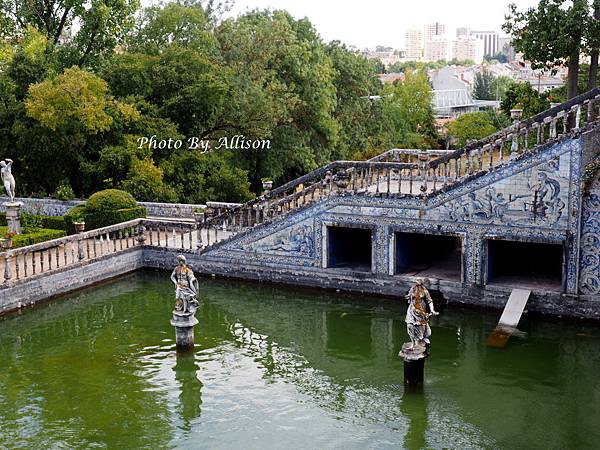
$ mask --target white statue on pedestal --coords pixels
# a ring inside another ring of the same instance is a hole
[[[13,162],[11,159],[8,159],[0,161],[1,172],[1,176],[4,187],[11,202],[14,202],[15,196],[15,179],[11,172],[11,167]]]

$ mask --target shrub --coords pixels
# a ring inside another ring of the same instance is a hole
[[[59,200],[66,201],[75,199],[75,194],[73,190],[68,181],[64,181],[57,187],[54,193],[54,197]]]
[[[27,213],[22,213],[20,219],[21,225],[23,229],[27,229],[31,232],[34,232],[43,227],[41,216]]]
[[[27,218],[21,221],[22,228],[40,228],[66,231],[67,230],[64,218],[63,216],[55,216],[35,215],[23,214],[22,218]],[[4,212],[0,212],[0,226],[7,226],[6,213]]]
[[[85,204],[78,205],[71,209],[64,217],[66,231],[70,234],[76,233],[73,222],[85,220],[85,230],[91,230],[139,218],[146,217],[146,208],[138,206],[135,200],[129,193],[114,189],[109,189],[93,194]]]
[[[163,178],[164,177],[163,170],[155,166],[152,159],[148,158],[143,160],[136,159],[133,161],[126,180],[122,184],[122,188],[133,195],[137,199],[141,201],[160,202],[173,202],[177,201],[177,195],[174,189],[165,184]]]
[[[128,208],[109,211],[95,212],[88,212],[85,216],[86,230],[90,230],[107,226],[139,218],[146,218],[146,208],[139,206],[132,208]]]
[[[35,244],[46,241],[59,238],[65,236],[66,232],[62,230],[42,229],[38,229],[37,231],[30,233],[25,234],[17,235],[12,238],[13,244],[13,248],[22,247]]]
[[[86,213],[91,213],[133,208],[137,207],[136,201],[132,195],[127,192],[115,189],[108,189],[94,193],[88,200],[85,205]]]
[[[63,216],[50,216],[40,215],[42,228],[48,229],[61,230],[66,231],[65,221]]]

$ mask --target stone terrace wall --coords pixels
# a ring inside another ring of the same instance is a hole
[[[16,198],[16,201],[20,201],[24,203],[23,210],[28,213],[55,216],[60,216],[65,214],[68,210],[77,205],[86,202],[82,200],[63,201],[47,198],[42,199],[34,198]],[[162,217],[193,218],[194,209],[207,207],[206,205],[194,204],[169,203],[151,202],[137,202],[142,206],[146,207],[148,216],[151,217]],[[0,211],[4,212],[3,202],[8,201],[7,197],[0,198]]]
[[[138,247],[133,247],[127,251],[117,254],[110,254],[93,261],[88,261],[48,273],[41,274],[31,277],[28,282],[9,285],[0,290],[0,314],[36,304],[47,299],[95,284],[142,268],[142,249]]]

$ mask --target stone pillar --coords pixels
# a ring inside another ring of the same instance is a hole
[[[7,223],[9,232],[12,232],[17,234],[21,234],[20,214],[20,210],[23,205],[23,202],[16,202],[6,202],[2,205],[5,206]]]
[[[175,327],[176,337],[176,346],[178,351],[184,351],[193,349],[194,345],[194,327],[198,322],[194,315],[194,312],[190,312],[172,311],[173,317],[170,323]]]
[[[425,361],[429,354],[428,348],[418,345],[413,348],[410,348],[411,343],[404,343],[400,352],[399,355],[404,361],[404,384],[411,387],[421,386],[424,381],[424,367]]]

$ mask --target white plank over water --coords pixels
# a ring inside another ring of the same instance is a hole
[[[502,325],[516,328],[518,324],[527,302],[531,294],[531,290],[519,289],[513,289],[503,311],[498,325]]]

